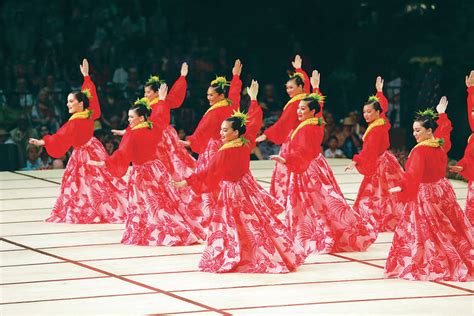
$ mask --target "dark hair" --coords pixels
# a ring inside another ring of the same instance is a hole
[[[140,103],[139,104],[135,104],[131,106],[130,110],[133,110],[138,116],[142,116],[146,119],[144,120],[148,120],[148,118],[151,114],[151,109],[148,109],[144,104]]]
[[[225,120],[225,121],[230,122],[233,130],[237,130],[240,136],[246,133],[246,127],[244,124],[242,127],[242,120],[236,117],[230,117]]]
[[[332,139],[336,140],[337,143],[339,143],[338,138],[337,137],[333,135],[334,136],[330,136],[328,140],[328,144]]]
[[[224,86],[219,84],[211,84],[210,87],[214,89],[215,92],[219,94],[224,94],[224,96],[227,92],[227,87]]]
[[[74,91],[70,93],[74,96],[78,102],[83,102],[83,106],[85,110],[86,109],[89,107],[89,100],[85,93],[84,93],[81,91]]]
[[[379,102],[377,101],[369,101],[363,106],[368,105],[372,105],[374,110],[379,112],[382,113],[383,111],[381,106]]]
[[[146,87],[148,87],[155,92],[157,92],[159,90],[160,84],[159,82],[154,82],[150,83],[146,83],[145,86]]]
[[[290,77],[290,79],[286,82],[290,82],[288,81],[294,80],[294,81],[297,86],[300,86],[304,87],[304,80],[299,76],[292,76],[294,77]]]
[[[321,111],[321,107],[318,101],[315,99],[311,97],[306,97],[308,98],[303,98],[302,101],[308,102],[308,105],[307,105],[310,110],[315,110],[315,113],[319,113]]]
[[[434,132],[438,126],[438,125],[435,120],[432,116],[424,115],[417,115],[414,121],[416,122],[420,122],[422,127],[423,127],[426,129],[432,129],[432,132]]]

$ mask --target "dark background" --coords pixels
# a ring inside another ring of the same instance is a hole
[[[207,105],[205,94],[208,83],[218,74],[225,74],[229,79],[234,59],[240,58],[244,65],[242,78],[245,84],[256,77],[261,84],[272,83],[284,104],[287,99],[284,87],[294,54],[303,56],[303,68],[309,73],[315,68],[321,72],[321,89],[327,96],[326,107],[340,120],[351,110],[360,110],[368,96],[375,93],[375,77],[380,74],[387,81],[402,78],[400,97],[402,124],[406,136],[404,140],[408,149],[415,143],[410,133],[414,110],[436,105],[442,94],[449,99],[448,113],[454,124],[452,157],[459,158],[463,153],[469,130],[466,114],[466,89],[464,78],[474,66],[474,1],[341,1],[184,1],[102,1],[98,0],[52,1],[7,1],[1,4],[0,41],[1,45],[0,64],[2,72],[0,79],[2,113],[0,123],[7,131],[16,128],[16,120],[26,117],[34,126],[28,116],[29,106],[21,107],[17,100],[19,95],[18,80],[25,79],[27,92],[35,99],[40,90],[49,86],[58,96],[47,105],[57,108],[59,124],[67,118],[64,112],[67,92],[82,83],[78,66],[83,56],[89,59],[93,78],[99,88],[99,94],[107,93],[114,71],[122,65],[127,71],[132,67],[136,69],[136,82],[128,83],[119,98],[125,110],[131,100],[142,94],[141,84],[153,73],[171,82],[177,78],[181,61],[190,63],[189,92],[183,108],[193,109],[195,116],[190,125],[196,124]]]

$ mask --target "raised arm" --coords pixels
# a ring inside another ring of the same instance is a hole
[[[301,55],[296,55],[294,60],[292,63],[293,68],[294,66],[295,72],[302,74],[304,78],[304,92],[306,93],[310,93],[311,89],[310,84],[310,79],[307,74],[302,68],[302,58],[299,56]]]
[[[377,76],[375,86],[377,91],[376,96],[379,100],[379,103],[382,109],[381,117],[382,116],[388,123],[388,120],[386,116],[386,112],[388,111],[388,101],[386,97],[384,96],[383,91],[384,80],[381,76]]]
[[[470,127],[472,132],[474,132],[474,121],[473,112],[472,112],[474,108],[474,70],[472,71],[471,71],[469,76],[466,76],[466,84],[468,93],[467,100],[467,113]]]
[[[98,97],[95,84],[94,84],[89,75],[89,65],[87,59],[83,59],[82,65],[80,65],[80,69],[83,76],[84,80],[82,87],[82,91],[88,90],[91,96],[89,100],[89,107],[88,109],[92,112],[91,119],[94,120],[98,119],[101,115],[101,111]]]
[[[251,87],[247,88],[251,101],[250,106],[248,112],[248,117],[247,130],[244,136],[247,139],[255,146],[255,140],[258,133],[262,126],[263,120],[263,114],[262,110],[257,101],[257,95],[259,86],[257,81],[252,80]]]
[[[181,76],[176,81],[171,88],[167,96],[167,102],[170,109],[175,109],[181,107],[185,99],[186,95],[187,84],[186,77],[188,73],[188,67],[187,63],[183,63],[181,69]]]
[[[448,103],[447,97],[443,96],[440,100],[439,104],[437,105],[436,109],[439,115],[437,122],[438,126],[433,135],[437,138],[441,138],[444,140],[443,149],[447,154],[451,148],[451,144],[450,135],[452,130],[452,126],[451,122],[448,118],[447,114],[445,113]]]
[[[241,92],[242,86],[242,82],[240,78],[241,73],[243,65],[239,59],[237,59],[232,70],[233,76],[230,85],[228,97],[231,100],[233,109],[237,111],[240,107]]]
[[[312,75],[310,81],[311,81],[312,91],[313,93],[317,93],[323,96],[324,96],[320,90],[319,88],[320,82],[320,74],[317,70],[313,70]],[[318,117],[323,117],[324,103],[324,101],[320,101],[319,104],[321,108],[321,111],[315,116]]]

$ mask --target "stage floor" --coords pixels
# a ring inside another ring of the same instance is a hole
[[[139,315],[148,314],[261,314],[351,314],[474,315],[474,283],[418,282],[383,278],[383,269],[392,239],[393,233],[381,233],[376,242],[367,252],[313,255],[296,272],[282,275],[244,274],[235,273],[217,274],[199,272],[197,267],[203,245],[180,247],[147,247],[120,245],[124,225],[76,225],[47,223],[43,221],[49,214],[58,194],[63,170],[26,172],[0,172],[0,273],[1,293],[0,314],[5,315],[62,315],[109,314]],[[356,172],[343,173],[348,160],[328,160],[346,198],[352,203],[362,179]],[[261,185],[268,189],[273,165],[271,161],[258,161],[251,164],[252,172]],[[467,183],[453,181],[460,204],[464,207],[467,190]]]

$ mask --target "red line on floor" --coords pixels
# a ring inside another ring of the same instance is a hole
[[[384,269],[384,267],[382,266],[373,264],[365,261],[352,258],[340,255],[341,254],[329,254],[331,255],[348,260],[353,261],[364,264],[368,265],[382,269]],[[438,284],[444,286],[452,288],[466,292],[471,293],[471,294],[474,293],[472,290],[458,286],[445,283],[441,281],[427,281],[429,282]]]
[[[223,315],[228,315],[228,313],[213,307],[180,296],[140,282],[132,280],[116,274],[100,269],[66,258],[59,256],[37,249],[18,243],[2,238],[0,240],[7,242],[16,246],[21,247],[45,255],[56,258],[93,271],[110,276],[128,283],[136,285],[168,296],[182,301],[188,303],[198,306]]]
[[[82,233],[101,232],[121,231],[125,230],[122,228],[118,228],[120,229],[114,229],[94,230],[75,231],[57,232],[38,233],[28,234],[8,235],[2,237],[6,238],[11,237],[15,237],[34,236],[48,235],[65,234],[73,234]]]
[[[266,309],[288,307],[292,307],[312,305],[336,304],[345,303],[361,303],[375,301],[386,301],[399,300],[422,299],[442,298],[457,297],[466,297],[473,296],[474,294],[455,294],[451,295],[424,296],[411,297],[391,298],[362,299],[360,300],[344,300],[338,301],[316,302],[303,303],[287,304],[276,305],[258,306],[240,307],[234,308],[223,308],[222,310],[231,312],[232,311],[254,309]],[[180,314],[201,313],[207,311],[189,311],[185,312],[174,312],[168,314]],[[150,315],[161,315],[159,314],[147,314]]]

